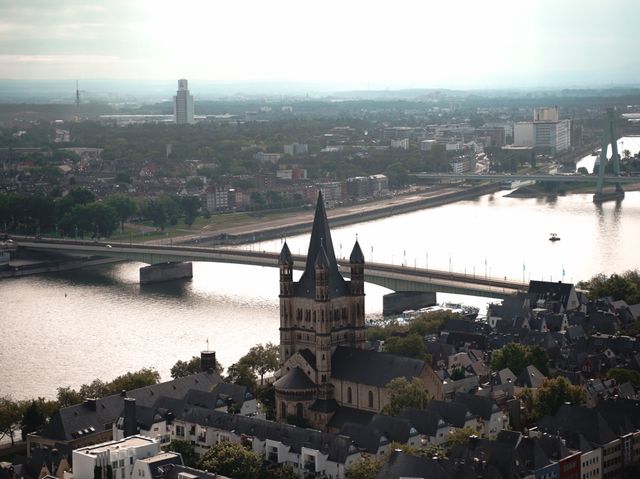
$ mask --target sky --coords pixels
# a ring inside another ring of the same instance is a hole
[[[189,78],[192,86],[199,80],[227,82],[304,82],[323,83],[360,89],[437,87],[441,88],[481,88],[612,85],[640,83],[640,42],[636,34],[640,8],[639,0],[366,0],[179,0],[0,0],[0,79],[103,79],[158,80]]]

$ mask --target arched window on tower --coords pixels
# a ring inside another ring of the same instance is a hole
[[[373,391],[369,391],[368,394],[368,407],[373,408],[374,406]]]
[[[347,401],[348,403],[352,403],[352,391],[351,387],[348,387],[347,390]]]

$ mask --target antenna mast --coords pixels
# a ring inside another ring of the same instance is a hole
[[[78,80],[76,80],[76,97],[75,101],[76,105],[76,121],[79,121],[79,112],[80,98],[80,94],[78,84]]]

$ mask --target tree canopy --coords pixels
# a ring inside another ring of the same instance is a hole
[[[594,275],[590,280],[578,283],[578,287],[588,290],[588,298],[595,299],[611,296],[615,300],[623,300],[630,305],[640,303],[640,272],[637,270],[630,270],[620,274],[612,274],[608,277],[603,274]]]
[[[493,352],[491,360],[491,369],[497,371],[508,368],[517,376],[529,365],[533,365],[544,374],[548,374],[549,358],[546,351],[537,346],[532,347],[516,343],[509,343],[502,348]]]
[[[418,378],[414,378],[410,381],[403,377],[392,379],[385,387],[390,390],[390,402],[382,410],[383,414],[394,415],[398,415],[403,408],[411,407],[412,408],[423,409],[427,403],[429,398],[422,381]]]
[[[201,360],[199,356],[193,356],[190,360],[186,361],[178,360],[172,367],[170,371],[170,376],[174,379],[191,375],[197,373],[201,371]],[[216,359],[215,372],[221,374],[224,369],[220,363]]]
[[[230,442],[220,442],[211,448],[203,455],[199,465],[200,469],[204,469],[225,476],[231,477],[235,479],[254,479],[259,476],[262,464],[262,460],[259,455],[244,448],[242,445]]]

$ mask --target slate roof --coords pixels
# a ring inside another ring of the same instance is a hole
[[[531,302],[531,306],[535,305],[535,302],[540,299],[547,301],[557,301],[566,309],[570,294],[573,288],[573,284],[569,283],[556,282],[536,281],[533,280],[529,282],[528,296]]]
[[[274,383],[274,387],[278,389],[301,390],[315,389],[317,387],[310,378],[298,367],[294,367],[288,372]]]
[[[479,416],[485,420],[490,420],[492,414],[497,413],[501,410],[491,398],[467,393],[458,392],[455,396],[454,402],[464,404],[472,414]]]
[[[364,425],[368,425],[374,414],[373,412],[342,406],[338,406],[337,410],[328,423],[328,428],[332,430],[340,430],[345,423],[352,423]]]
[[[441,400],[430,400],[426,407],[426,410],[436,413],[447,423],[457,428],[462,428],[467,420],[473,419],[474,416],[466,405],[460,403],[440,401]]]
[[[358,448],[372,454],[377,454],[379,447],[389,444],[389,439],[381,432],[372,426],[346,422],[340,430],[340,434],[350,437],[354,442]]]
[[[631,305],[629,306],[629,310],[635,319],[640,319],[640,302],[639,304]]]
[[[164,469],[164,479],[178,479],[178,474],[185,473],[194,476],[198,479],[230,479],[225,476],[215,473],[208,472],[202,470],[180,465],[176,465]]]
[[[364,255],[359,244],[358,240],[357,239],[350,255],[350,263],[357,264],[364,264],[365,260]]]
[[[539,388],[542,382],[546,377],[533,365],[529,365],[525,367],[525,368],[517,378],[516,383],[519,386],[530,388]]]
[[[352,443],[351,438],[344,436],[290,425],[247,416],[237,415],[195,407],[182,415],[183,420],[203,426],[207,426],[233,432],[238,435],[242,434],[255,437],[263,441],[267,439],[277,441],[289,446],[291,452],[300,454],[302,447],[306,447],[320,451],[328,455],[329,460],[335,462],[343,464],[349,456],[360,453]]]
[[[404,418],[385,415],[375,414],[369,424],[371,427],[380,431],[388,438],[392,441],[401,443],[403,444],[408,442],[410,438],[417,436],[418,432],[408,419]]]
[[[116,421],[124,407],[125,394],[117,394],[85,403],[64,408],[55,414],[44,430],[40,433],[40,437],[61,441],[69,441],[92,434],[102,432],[107,429],[111,429],[111,424]],[[143,407],[152,407],[160,396],[172,398],[183,398],[189,390],[194,389],[204,391],[210,391],[214,385],[222,382],[222,378],[215,372],[203,372],[169,381],[128,391],[126,397],[136,398],[136,404]]]
[[[311,367],[315,370],[316,368],[316,357],[310,349],[306,348],[299,351],[298,352]]]
[[[295,296],[300,297],[315,298],[315,266],[316,261],[322,253],[323,248],[328,265],[328,274],[329,298],[348,296],[350,293],[348,284],[339,272],[332,241],[325,208],[321,191],[319,191],[306,261],[305,269],[300,279],[295,285]]]
[[[438,429],[446,427],[446,423],[436,411],[421,409],[409,408],[405,408],[400,412],[399,417],[409,420],[421,434],[432,437],[436,437]]]
[[[291,266],[294,263],[292,255],[286,241],[285,241],[281,250],[278,261],[278,264],[283,265],[287,265]]]
[[[393,451],[387,461],[374,478],[379,479],[418,478],[441,479],[477,479],[478,477],[469,464],[453,465],[450,460],[428,458],[410,455],[400,451]]]
[[[332,378],[375,386],[383,387],[393,379],[403,377],[409,380],[420,375],[426,365],[425,361],[379,352],[339,346],[335,351],[332,357]]]
[[[538,421],[537,425],[541,429],[550,433],[558,433],[565,438],[572,437],[577,439],[577,435],[581,434],[589,441],[594,444],[602,445],[612,441],[617,437],[605,420],[596,410],[589,409],[582,407],[563,405],[558,410],[555,416],[546,416]]]

